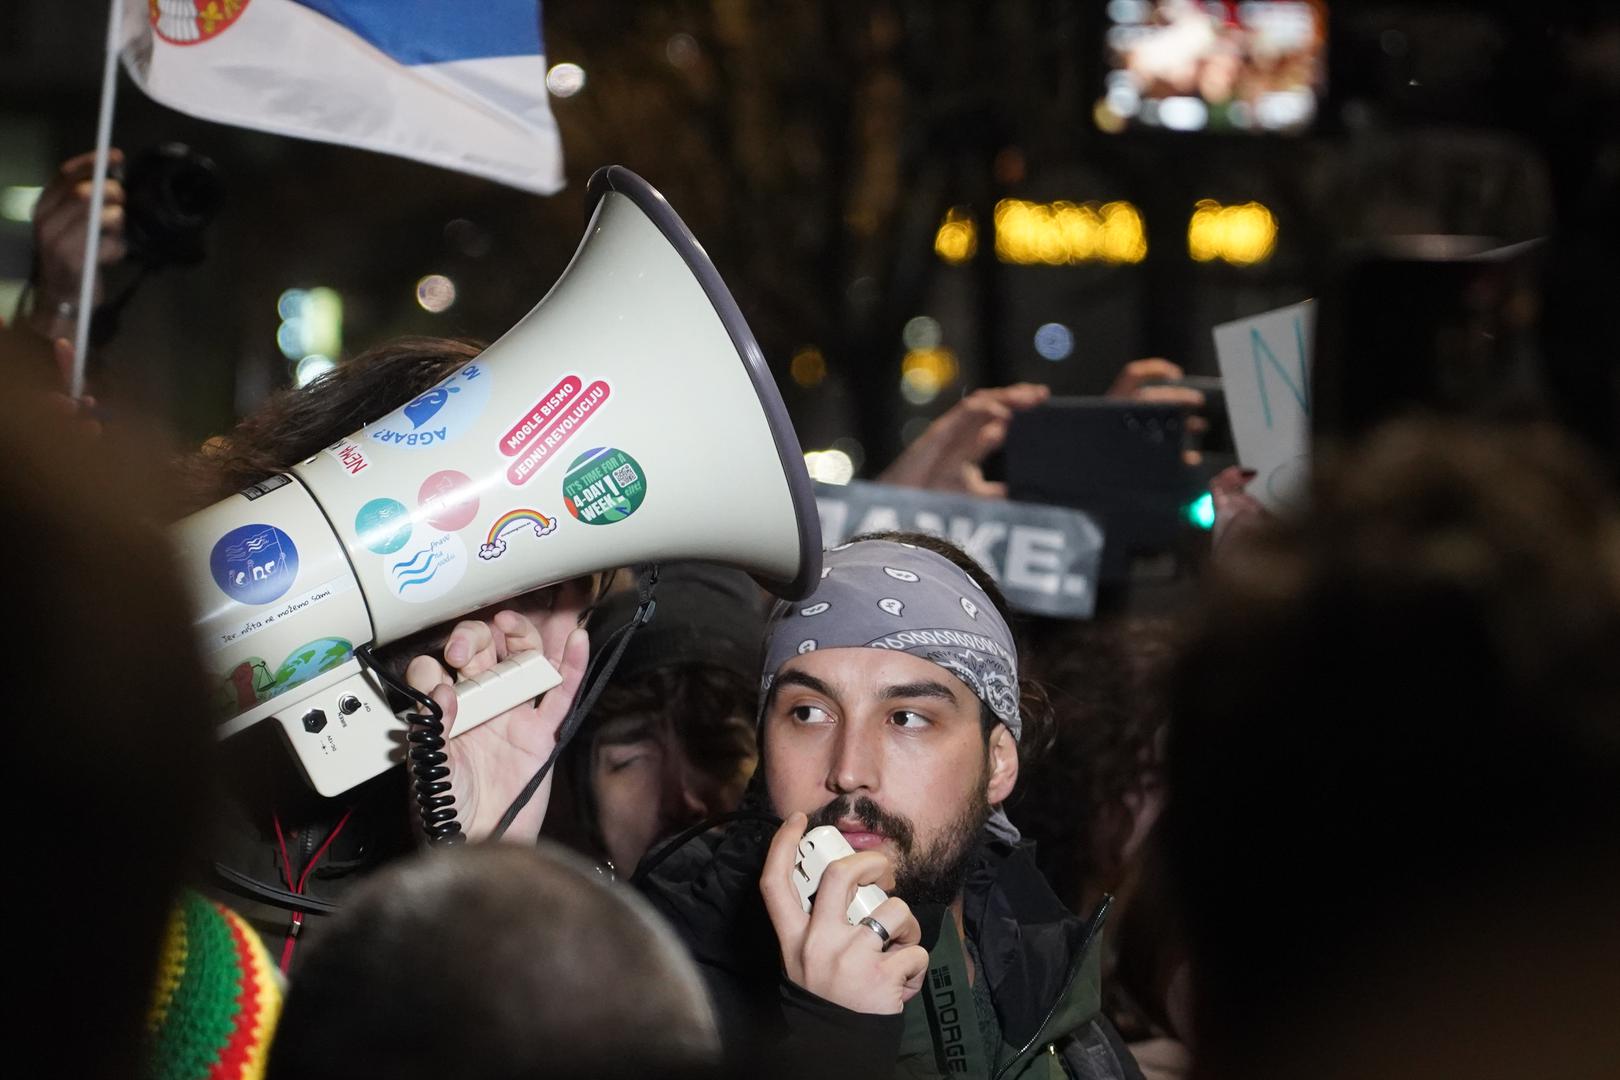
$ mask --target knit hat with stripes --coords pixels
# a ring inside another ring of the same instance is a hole
[[[156,993],[147,1021],[147,1054],[143,1075],[151,1080],[232,1080],[263,1077],[270,1041],[281,1006],[282,991],[279,977],[255,931],[236,912],[188,890],[181,894],[171,915],[158,970]]]

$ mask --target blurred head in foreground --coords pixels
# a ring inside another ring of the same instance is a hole
[[[1543,430],[1406,423],[1383,429],[1350,458],[1322,468],[1311,512],[1231,552],[1183,655],[1173,701],[1168,848],[1192,951],[1199,1067],[1206,1076],[1591,1075],[1616,1059],[1612,1015],[1620,969],[1620,833],[1620,519],[1593,471],[1559,436]]]
[[[389,866],[356,889],[310,954],[290,992],[271,1056],[269,1077],[306,1080],[372,1075],[408,1080],[448,1077],[510,1078],[692,1075],[719,1055],[715,1023],[701,978],[676,939],[635,893],[609,883],[586,863],[554,846],[489,845],[435,851]]]
[[[150,518],[160,517],[162,454],[115,431],[103,433],[18,377],[0,437],[5,479],[0,481],[0,588],[11,623],[7,713],[12,722],[7,797],[36,823],[26,831],[25,880],[48,890],[46,902],[30,904],[22,937],[48,950],[48,962],[31,964],[16,1022],[44,1044],[71,1048],[76,1076],[131,1076],[172,903],[194,850],[198,823],[206,820],[213,735],[193,646],[187,600],[171,563],[166,537]],[[85,1014],[71,1003],[95,1003],[94,1038],[84,1039]]]

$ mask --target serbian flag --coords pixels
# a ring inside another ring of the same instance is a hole
[[[121,59],[133,79],[151,97],[174,109],[208,120],[393,154],[485,177],[544,195],[563,187],[561,141],[547,101],[539,0],[125,0]]]

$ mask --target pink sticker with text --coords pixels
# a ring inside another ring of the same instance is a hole
[[[583,385],[581,378],[575,375],[568,375],[563,378],[539,403],[504,435],[500,442],[501,453],[509,457],[518,455],[533,438],[542,433],[565,407],[577,397]]]
[[[566,405],[551,413],[544,427],[523,436],[518,448],[522,454],[507,470],[507,480],[515,486],[521,486],[543,469],[554,453],[569,441],[610,397],[611,391],[608,383],[598,380],[568,396]],[[555,398],[563,384],[530,413],[531,417],[538,413],[541,407]],[[504,452],[510,436],[502,444]]]

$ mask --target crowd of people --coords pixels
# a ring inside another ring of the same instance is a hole
[[[1091,622],[1020,619],[987,571],[952,543],[922,533],[871,533],[828,551],[812,596],[775,604],[741,572],[680,562],[663,568],[655,619],[639,631],[549,781],[494,843],[501,813],[550,754],[589,664],[639,603],[630,573],[611,570],[513,598],[380,650],[382,664],[454,719],[454,683],[539,650],[564,677],[558,687],[447,743],[450,790],[469,844],[438,850],[422,839],[400,768],[333,799],[313,793],[265,725],[218,744],[164,526],[276,475],[436,384],[479,354],[473,343],[415,338],[376,346],[306,387],[282,391],[177,463],[62,398],[49,364],[23,380],[4,428],[7,592],[19,625],[23,806],[66,806],[66,834],[28,848],[27,879],[57,885],[21,925],[45,957],[27,991],[27,1025],[73,1031],[74,1075],[338,1077],[993,1077],[1608,1076],[1620,1065],[1613,1013],[1620,991],[1620,507],[1581,447],[1550,426],[1404,418],[1318,461],[1308,510],[1274,519],[1244,495],[1241,473],[1216,478],[1217,536],[1196,604],[1170,615],[1103,608]],[[980,468],[1016,411],[1044,401],[1043,388],[1019,385],[969,394],[880,476],[887,481],[1004,499]],[[808,911],[794,886],[801,839],[830,824],[855,851],[829,865]],[[1115,391],[1202,406],[1166,360],[1125,370]],[[886,896],[858,922],[845,909],[869,884]],[[49,306],[13,333],[60,336]],[[283,896],[231,890],[216,863]],[[59,202],[83,186],[71,162]]]

